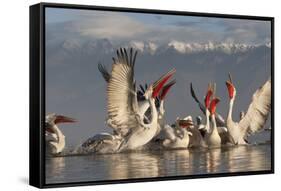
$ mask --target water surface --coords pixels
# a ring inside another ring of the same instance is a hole
[[[47,158],[46,161],[46,184],[54,183],[75,182],[105,180],[125,179],[138,178],[171,176],[200,174],[213,173],[236,172],[250,171],[269,170],[271,169],[271,144],[262,144],[260,145],[236,146],[207,149],[195,149],[173,150],[149,151],[142,151],[129,153],[109,154],[100,154],[77,156],[70,156]]]

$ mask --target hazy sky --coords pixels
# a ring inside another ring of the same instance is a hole
[[[151,41],[159,45],[165,44],[173,40],[182,42],[193,43],[223,42],[228,43],[241,43],[249,45],[262,45],[270,42],[270,22],[249,20],[180,16],[146,14],[114,12],[53,8],[46,8],[46,109],[48,113],[53,112],[70,116],[75,118],[79,121],[77,124],[65,125],[61,127],[67,138],[67,144],[74,146],[88,137],[96,133],[111,130],[103,124],[106,117],[106,84],[96,68],[99,61],[111,68],[111,59],[115,54],[111,53],[100,55],[91,42],[107,39],[113,45],[125,44],[131,41]],[[190,96],[187,87],[191,81],[195,84],[200,98],[202,98],[209,81],[217,81],[218,92],[223,100],[219,109],[224,115],[227,108],[227,99],[224,82],[227,77],[228,70],[232,69],[237,83],[240,97],[236,107],[238,113],[240,109],[246,109],[253,93],[270,75],[270,56],[262,49],[248,55],[241,54],[237,55],[224,55],[225,60],[221,58],[221,54],[213,55],[212,59],[217,63],[209,63],[208,54],[193,55],[189,57],[183,57],[178,62],[176,58],[161,56],[143,55],[139,52],[135,73],[138,83],[151,82],[157,79],[160,75],[174,67],[179,68],[176,75],[177,83],[167,98],[167,121],[171,123],[176,116],[183,117],[190,114],[194,117],[200,113]],[[185,63],[183,59],[190,59],[193,63]],[[220,66],[227,66],[225,70]],[[64,42],[76,42],[71,44]],[[244,66],[238,65],[242,63]]]
[[[253,44],[265,43],[270,41],[270,22],[246,20],[198,17],[193,17],[165,15],[146,14],[132,13],[110,12],[87,10],[67,9],[47,8],[46,13],[46,19],[48,34],[50,38],[47,40],[60,40],[68,38],[82,39],[95,39],[106,38],[115,41],[140,40],[150,40],[160,42],[175,40],[190,42],[202,42],[217,41]]]

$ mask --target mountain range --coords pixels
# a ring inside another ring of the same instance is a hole
[[[113,43],[107,39],[100,39],[89,41],[85,41],[73,39],[68,39],[56,44],[66,51],[72,52],[76,50],[84,50],[85,52],[92,53],[92,51],[97,51],[105,53],[112,53],[117,49],[121,47],[127,47],[125,48],[131,47],[143,53],[147,53],[152,55],[165,53],[167,51],[174,51],[183,54],[189,54],[203,52],[211,52],[216,51],[225,53],[230,54],[235,53],[244,52],[258,48],[264,46],[271,48],[271,43],[250,45],[251,44],[233,43],[219,42],[197,43],[192,43],[184,42],[173,40],[169,41],[166,43],[159,44],[151,41],[135,41],[133,40],[128,42],[122,43]]]

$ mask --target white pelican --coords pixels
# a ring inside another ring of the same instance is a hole
[[[252,101],[247,110],[246,114],[241,115],[242,119],[238,122],[234,122],[232,119],[232,112],[234,103],[236,96],[236,89],[232,81],[230,74],[229,75],[229,81],[226,82],[226,84],[230,101],[229,102],[229,110],[227,116],[226,125],[227,129],[235,144],[247,144],[247,136],[256,132],[263,128],[271,109],[271,79],[265,82],[265,84],[255,91],[252,97]]]
[[[65,147],[65,137],[60,129],[59,130],[58,124],[63,123],[72,123],[76,122],[76,120],[72,118],[67,117],[62,115],[58,115],[54,113],[53,113],[46,115],[45,126],[45,132],[46,150],[47,154],[58,154],[62,152]]]
[[[192,136],[190,136],[189,144],[188,146],[189,148],[200,147],[206,147],[206,145],[204,139],[204,134],[201,133],[203,132],[205,133],[205,130],[203,130],[202,129],[205,128],[205,125],[202,124],[200,118],[198,119],[197,117],[197,125],[193,124],[193,121],[192,116],[188,116],[183,119],[186,120],[190,121],[190,124],[188,128],[188,131],[192,133]],[[200,121],[200,122],[198,121],[199,119]]]
[[[206,122],[206,124],[204,125],[200,125],[200,127],[198,127],[200,131],[204,131],[206,132],[202,133],[204,136],[205,139],[206,133],[210,132],[210,115],[209,108],[212,96],[213,96],[213,88],[210,83],[208,86],[208,89],[206,95],[204,99],[204,103],[205,105],[203,106],[205,110]]]
[[[173,80],[172,81],[163,86],[162,91],[161,89],[160,95],[155,98],[155,103],[158,113],[158,124],[157,131],[154,138],[154,141],[158,140],[160,138],[161,140],[162,135],[160,135],[161,130],[163,129],[166,123],[165,118],[164,100],[165,100],[167,94],[170,90],[171,88],[176,82],[177,81]],[[141,91],[138,91],[140,96],[144,94],[147,88],[147,86],[146,84],[144,89],[144,87],[140,85]],[[150,109],[148,109],[145,114],[147,120],[148,118],[148,121],[151,117],[151,114]]]
[[[155,105],[155,99],[163,86],[175,72],[175,68],[162,76],[159,80],[148,87],[144,94],[144,103],[138,102],[136,87],[136,83],[134,77],[134,66],[137,52],[133,52],[131,48],[128,55],[126,49],[117,50],[117,58],[113,58],[112,70],[110,74],[105,72],[107,70],[99,64],[99,69],[107,82],[107,105],[108,113],[107,124],[114,130],[114,134],[101,134],[97,136],[93,140],[88,142],[95,142],[96,147],[95,148],[96,152],[105,152],[109,151],[114,152],[120,152],[120,151],[137,149],[149,142],[155,135],[157,128],[157,111]],[[145,123],[144,120],[145,112],[150,106],[151,112],[151,119],[149,123]],[[92,144],[83,144],[87,146]],[[96,142],[95,140],[101,140]]]
[[[212,118],[213,118],[210,114],[210,112],[208,108],[210,107],[210,100],[214,93],[215,84],[214,83],[212,87],[211,84],[209,84],[207,93],[204,100],[204,105],[199,102],[199,105],[202,105],[203,108],[204,106],[206,118],[206,125],[203,125],[201,121],[202,121],[201,117],[199,118],[197,118],[198,128],[202,136],[205,140],[205,142],[208,146],[208,136],[210,136],[212,131],[209,120],[211,120],[213,124],[214,123]],[[219,124],[223,125],[224,123],[224,119],[215,110],[214,117],[215,115],[216,130],[220,136],[221,140],[221,144],[234,144],[233,140],[232,139],[229,135],[225,126],[220,126],[216,125]],[[191,86],[192,92],[194,92],[192,87]],[[196,97],[194,93],[193,93],[195,97]]]
[[[165,115],[164,104],[164,100],[166,96],[170,89],[176,82],[175,80],[172,81],[168,83],[169,84],[164,85],[160,93],[160,95],[155,98],[155,103],[158,110],[158,121],[159,125],[157,131],[156,136],[158,135],[161,129],[161,127],[163,128],[165,124],[164,113]],[[149,104],[148,100],[145,99],[144,95],[148,87],[148,86],[146,83],[145,86],[139,85],[140,89],[140,90],[137,91],[137,99],[139,107],[138,107],[140,115],[140,116],[144,116],[144,120],[149,121],[150,115]],[[111,75],[108,71],[108,69],[103,65],[99,63],[98,66],[98,68],[106,82],[109,82]]]
[[[166,125],[164,126],[163,130],[165,137],[162,144],[165,148],[178,149],[185,149],[188,147],[189,143],[190,136],[192,136],[192,134],[188,129],[189,126],[193,124],[190,120],[185,120],[177,119],[175,125],[175,127],[170,127],[172,126]]]
[[[137,112],[141,115],[139,116],[144,116],[145,120],[147,120],[147,116],[144,115],[147,111],[149,108],[149,104],[148,100],[145,99],[144,95],[145,91],[148,87],[147,83],[146,85],[145,83],[145,90],[144,87],[142,85],[138,86],[142,89],[138,91],[137,90],[137,95],[138,107],[139,105],[138,109],[139,111]],[[100,63],[98,64],[98,68],[104,79],[107,83],[108,83],[111,77],[111,75],[106,67]],[[160,99],[156,98],[156,102],[159,102],[159,100]],[[134,53],[137,54],[137,51]]]
[[[213,125],[208,127],[205,136],[205,140],[206,144],[210,147],[217,147],[221,145],[221,137],[220,137],[216,123],[215,115],[216,107],[220,100],[218,100],[220,99],[216,97],[214,98],[213,98],[210,104],[209,110],[210,110],[212,124]],[[209,112],[207,112],[206,116],[207,122],[208,120]]]

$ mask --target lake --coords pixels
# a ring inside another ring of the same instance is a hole
[[[212,173],[239,172],[248,171],[271,170],[271,146],[268,142],[267,144],[262,144],[242,146],[232,146],[217,148],[192,149],[176,150],[143,151],[127,153],[109,154],[100,154],[73,156],[46,158],[46,184],[56,183],[75,182],[91,181],[139,178],[168,176],[189,175]]]

